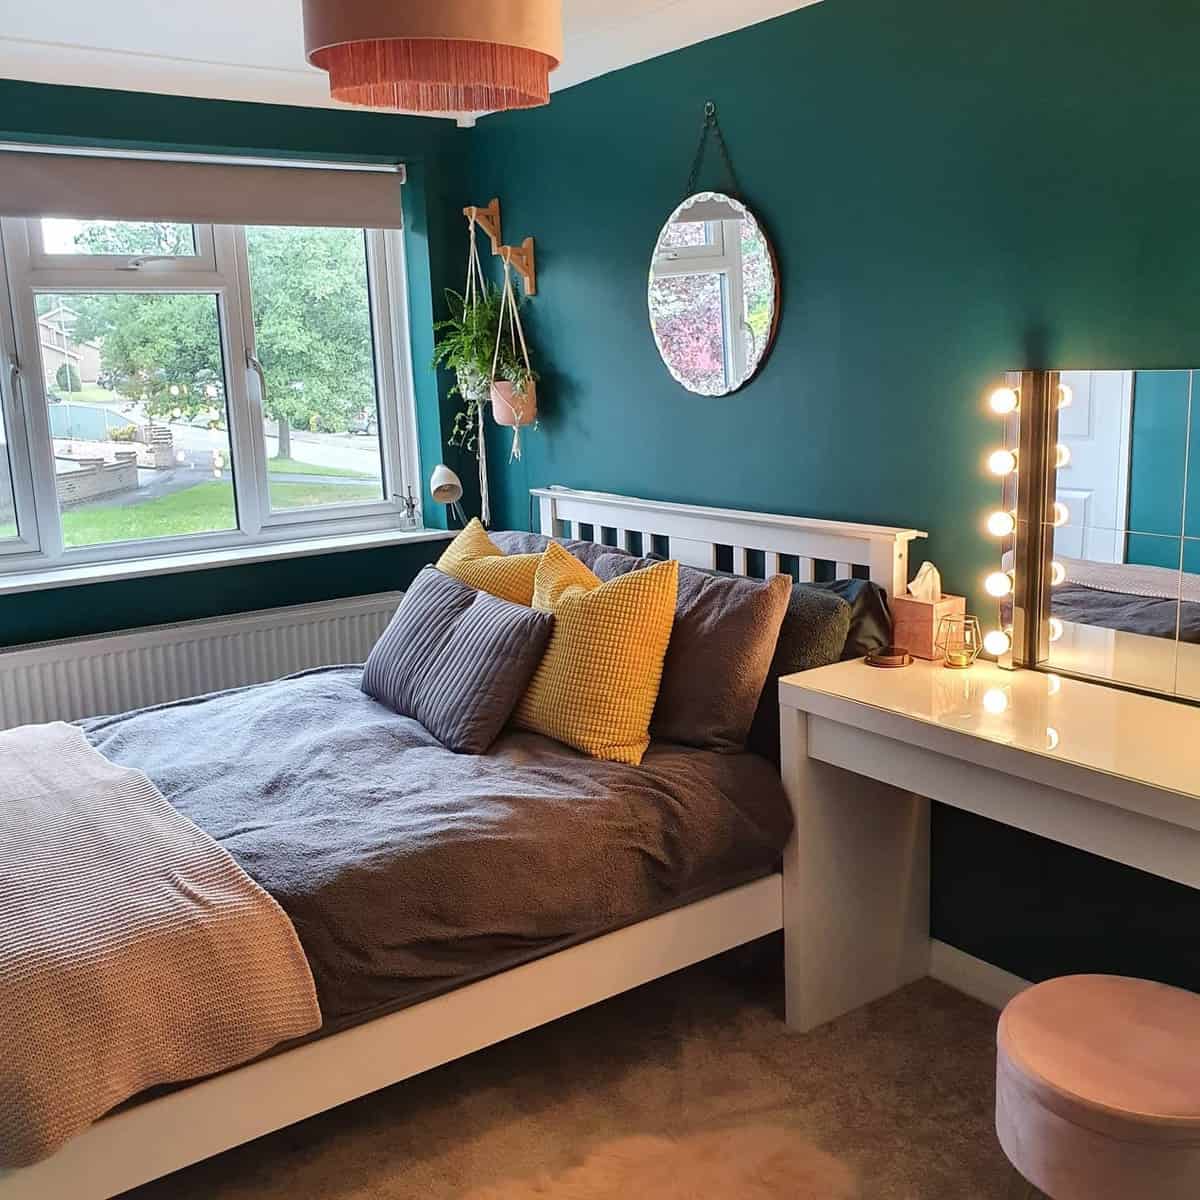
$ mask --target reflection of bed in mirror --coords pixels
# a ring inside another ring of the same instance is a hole
[[[1053,562],[1046,564],[1051,584],[1049,610],[1052,628],[1047,667],[1151,690],[1200,698],[1200,486],[1200,438],[1191,437],[1194,373],[1187,370],[1062,371],[1057,378],[1067,394],[1055,413],[1057,433],[1049,464],[1054,473]]]
[[[1052,614],[1061,620],[1160,638],[1179,639],[1184,642],[1200,643],[1200,577],[1167,568],[1134,564],[1099,563],[1066,557],[1059,559],[1066,573],[1064,582],[1052,591]]]

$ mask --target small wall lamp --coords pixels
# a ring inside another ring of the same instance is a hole
[[[430,483],[431,494],[436,502],[446,505],[463,527],[468,523],[460,501],[463,491],[461,481],[455,472],[444,464],[438,464],[432,472]]]

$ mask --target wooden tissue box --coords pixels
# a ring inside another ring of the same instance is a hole
[[[908,595],[893,597],[890,601],[894,625],[893,641],[896,645],[907,649],[913,656],[928,660],[934,660],[940,657],[935,648],[939,624],[943,618],[950,616],[966,616],[966,597],[949,595],[944,593],[940,601],[932,602],[917,599]]]

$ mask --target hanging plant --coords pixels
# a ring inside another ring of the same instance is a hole
[[[537,416],[536,384],[538,376],[532,367],[512,279],[511,262],[505,247],[504,280],[495,346],[492,358],[490,376],[490,396],[496,423],[513,428],[513,438],[509,461],[520,460],[522,452],[521,428],[536,424]]]
[[[494,285],[477,284],[465,296],[447,288],[445,295],[449,316],[434,325],[436,342],[433,365],[453,370],[456,380],[448,394],[462,399],[463,405],[454,417],[449,438],[450,445],[463,448],[477,455],[481,409],[488,401],[492,358],[497,336],[502,305],[502,292]]]

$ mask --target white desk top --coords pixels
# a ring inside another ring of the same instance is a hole
[[[962,672],[920,660],[905,669],[870,669],[859,659],[789,676],[780,681],[781,704],[853,724],[853,706],[860,706],[1034,754],[1048,760],[1200,799],[1200,708],[1034,671],[1006,671],[983,661]]]

